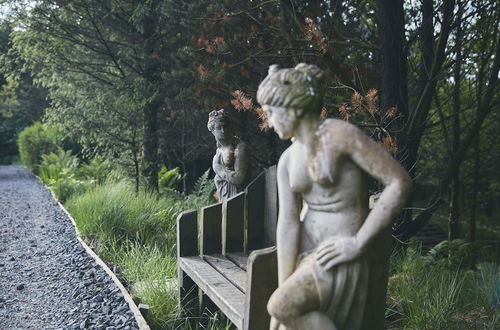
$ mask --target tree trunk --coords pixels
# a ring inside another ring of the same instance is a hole
[[[405,48],[404,23],[404,16],[403,1],[385,0],[378,0],[378,17],[381,69],[380,68],[381,83],[380,87],[381,91],[380,108],[383,116],[389,108],[396,107],[398,113],[402,114],[406,117],[408,108],[407,81],[407,58]]]
[[[461,24],[463,7],[460,1],[458,2],[457,25],[456,40],[455,44],[456,52],[455,62],[453,72],[454,81],[453,100],[452,136],[452,140],[451,153],[454,155],[460,148],[460,95],[461,72],[462,56],[462,43],[463,33]],[[448,225],[448,236],[449,240],[457,239],[460,235],[459,219],[460,189],[460,167],[454,174],[451,183],[450,210]]]
[[[152,190],[158,190],[158,153],[159,139],[158,135],[159,109],[161,105],[161,95],[159,89],[159,56],[156,43],[154,14],[144,16],[143,33],[145,48],[145,55],[144,72],[143,76],[145,85],[145,104],[143,112],[144,118],[143,132],[144,136],[142,167],[142,173],[145,180],[146,188]],[[150,8],[151,12],[154,9]]]
[[[480,150],[480,135],[478,134],[474,142],[474,166],[473,181],[472,202],[470,219],[469,226],[469,241],[471,242],[475,241],[476,237],[476,232],[477,200],[479,185]]]
[[[404,21],[404,16],[403,1],[383,0],[378,0],[378,20],[380,52],[380,92],[380,104],[381,116],[387,120],[381,123],[391,134],[398,149],[396,157],[403,165],[407,156],[406,147],[407,143],[405,135],[397,132],[404,132],[404,121],[408,114],[407,71],[407,56],[405,48]],[[398,223],[411,221],[412,216],[412,212],[409,208],[404,210]],[[395,107],[397,114],[397,118],[392,118],[385,116],[387,110]],[[411,172],[411,166],[405,166],[408,171]],[[412,197],[409,198],[408,205],[412,204]]]

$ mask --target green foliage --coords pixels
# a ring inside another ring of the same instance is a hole
[[[82,164],[78,171],[78,175],[83,178],[89,180],[99,185],[104,184],[108,179],[112,179],[112,181],[117,181],[112,177],[116,176],[116,171],[114,171],[111,162],[101,156],[96,156],[87,164]]]
[[[18,141],[18,145],[21,161],[29,170],[38,175],[38,166],[42,160],[42,155],[57,151],[57,147],[61,145],[62,141],[60,130],[53,126],[48,126],[44,125],[39,122],[35,122],[32,126],[27,127],[19,134]]]
[[[391,257],[391,275],[389,279],[386,319],[391,323],[392,327],[408,329],[432,329],[495,328],[500,320],[495,315],[493,302],[499,298],[497,290],[500,284],[500,268],[492,264],[481,264],[478,271],[465,270],[464,263],[450,261],[448,254],[451,246],[463,254],[466,246],[461,242],[440,245],[425,255],[421,255],[418,245],[414,242],[404,250],[396,250]]]
[[[193,192],[186,197],[185,202],[186,206],[190,206],[187,208],[195,208],[197,209],[203,206],[209,205],[214,203],[215,199],[213,195],[215,189],[215,185],[214,180],[209,178],[210,168],[197,179],[193,188]]]
[[[472,291],[476,293],[476,300],[479,305],[486,309],[494,308],[499,310],[500,306],[500,265],[496,265],[492,263],[482,263],[478,265],[478,272],[475,277],[473,281],[476,286],[477,284],[477,289]]]
[[[44,109],[47,105],[45,90],[34,86],[30,75],[25,73],[19,59],[9,55],[12,45],[10,39],[13,29],[13,25],[5,19],[0,20],[0,163],[12,163],[18,155],[18,150],[16,144],[16,140],[19,133],[27,126],[40,119]]]
[[[441,242],[432,248],[427,254],[425,259],[427,263],[435,264],[439,266],[453,270],[458,270],[462,268],[466,268],[472,265],[474,254],[474,249],[471,243],[460,239],[450,241],[446,240]]]
[[[58,152],[46,155],[42,155],[42,161],[39,167],[39,175],[41,179],[54,193],[57,199],[63,202],[76,193],[81,193],[85,188],[86,184],[76,178],[76,171],[78,167],[79,161],[77,157],[73,155],[71,151],[65,151],[58,147]]]
[[[71,150],[65,151],[62,148],[58,147],[57,153],[51,152],[51,153],[42,155],[42,160],[39,171],[39,175],[41,179],[44,183],[49,184],[51,180],[55,180],[65,176],[69,174],[73,175],[75,171],[78,167],[79,161],[77,157],[73,155]]]
[[[389,279],[388,317],[394,319],[403,319],[405,329],[450,329],[452,322],[452,315],[458,311],[458,301],[464,281],[462,273],[450,271],[439,267],[432,268],[431,273],[425,265],[425,259],[419,255],[415,247],[408,247],[407,251],[394,257],[393,260],[401,270]]]
[[[158,196],[151,193],[142,192],[136,193],[132,185],[124,181],[114,182],[107,180],[105,185],[98,185],[68,200],[66,206],[73,216],[82,235],[92,242],[102,257],[118,265],[128,281],[133,282],[134,294],[151,307],[148,317],[148,323],[157,329],[190,328],[188,321],[180,317],[177,302],[175,242],[176,238],[175,219],[180,212],[192,208],[199,208],[213,201],[213,180],[208,178],[208,170],[197,180],[193,193],[185,197],[178,194]],[[229,329],[229,323],[221,320],[217,314],[208,314],[202,318],[205,329]],[[95,171],[88,171],[84,173],[95,173]]]
[[[128,241],[122,245],[112,241],[105,249],[100,249],[99,253],[108,260],[119,265],[122,273],[127,280],[132,283],[132,291],[134,295],[140,298],[142,302],[150,306],[150,311],[147,317],[148,324],[154,328],[165,329],[173,329],[179,317],[177,294],[177,286],[176,275],[177,267],[175,251],[175,246],[160,248],[154,245],[142,245],[135,242]]]
[[[165,165],[160,170],[158,174],[158,184],[160,192],[165,191],[171,191],[176,189],[181,180],[183,180],[185,176],[180,173],[180,169],[177,167],[169,170]]]
[[[132,185],[123,181],[116,183],[110,183],[103,186],[96,186],[83,194],[67,201],[66,206],[74,217],[80,231],[84,237],[96,239],[103,244],[112,239],[121,242],[127,240],[137,241],[142,244],[148,243],[171,246],[175,241],[175,216],[180,210],[179,201],[165,198],[159,198],[153,194],[141,191],[137,193]]]

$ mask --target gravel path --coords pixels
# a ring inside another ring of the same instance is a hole
[[[137,324],[123,296],[110,277],[94,261],[85,251],[76,238],[74,228],[71,222],[51,197],[50,193],[25,168],[13,166],[0,166],[0,329],[138,329]]]

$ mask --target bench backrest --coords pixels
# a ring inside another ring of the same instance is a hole
[[[273,246],[275,243],[277,216],[278,207],[277,200],[276,165],[260,173],[244,190],[226,201],[205,207],[201,212],[201,254],[243,252]]]
[[[190,227],[189,234],[184,234],[178,240],[179,256],[215,254],[223,254],[235,252],[242,252],[247,253],[252,250],[275,246],[276,229],[278,210],[278,204],[276,174],[276,166],[272,166],[262,172],[241,192],[224,202],[206,206],[201,211],[199,224],[200,236],[197,235],[198,229],[196,225],[197,212],[193,210],[184,212],[178,218],[178,225]],[[193,253],[196,249],[198,253]]]

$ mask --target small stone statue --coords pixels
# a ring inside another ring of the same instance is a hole
[[[277,249],[279,286],[270,299],[267,307],[271,317],[270,329],[344,329],[348,330],[365,329],[383,329],[391,224],[401,210],[411,189],[410,177],[393,157],[359,129],[345,121],[320,118],[324,93],[322,85],[323,72],[316,66],[302,63],[293,68],[280,69],[275,65],[270,67],[268,75],[258,87],[257,99],[268,116],[269,124],[282,139],[293,138],[293,143],[282,155],[279,161],[277,171],[279,202],[279,212],[277,230]],[[371,212],[368,205],[367,174],[384,184],[385,188]]]
[[[223,202],[239,192],[246,179],[247,173],[247,149],[245,143],[232,135],[229,123],[229,118],[223,109],[210,112],[207,126],[209,131],[214,135],[217,143],[217,150],[213,160],[212,166],[215,173],[215,183],[219,201]]]

